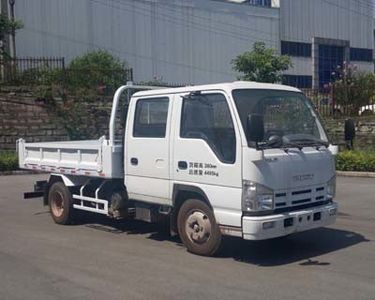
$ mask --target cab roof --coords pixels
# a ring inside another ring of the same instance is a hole
[[[289,86],[277,84],[262,83],[245,81],[234,81],[236,82],[231,82],[212,84],[192,86],[181,87],[175,88],[170,88],[160,87],[160,89],[155,89],[136,92],[132,97],[141,97],[162,95],[184,93],[197,91],[222,90],[231,93],[232,90],[239,89],[262,89],[277,90],[297,92],[301,92],[299,89]]]

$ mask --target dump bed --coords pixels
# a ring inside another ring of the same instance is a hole
[[[123,159],[124,155],[123,146],[123,132],[117,140],[114,133],[118,133],[117,121],[121,121],[123,116],[119,112],[129,103],[132,93],[140,90],[161,89],[161,87],[143,86],[134,85],[130,82],[126,85],[122,86],[115,91],[109,124],[109,140],[104,136],[97,140],[70,141],[56,142],[27,143],[22,139],[17,140],[17,149],[19,157],[19,167],[23,169],[39,170],[48,172],[87,176],[107,178],[124,178],[124,168]],[[126,92],[126,104],[120,104],[120,100],[123,92]]]
[[[55,173],[59,173],[107,178],[122,178],[124,173],[123,170],[123,147],[120,141],[111,143],[103,137],[97,140],[72,141],[54,142],[26,143],[24,139],[17,140],[17,147],[19,158],[19,164],[20,168],[25,169],[37,170]]]

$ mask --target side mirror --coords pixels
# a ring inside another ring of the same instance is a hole
[[[247,137],[248,141],[252,141],[257,143],[263,140],[264,136],[264,120],[262,115],[258,114],[249,114],[247,120]]]

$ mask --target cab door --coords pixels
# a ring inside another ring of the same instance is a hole
[[[168,204],[170,203],[170,194],[169,185],[170,175],[169,171],[170,149],[170,126],[171,110],[172,104],[169,97],[164,96],[162,97],[151,97],[135,99],[130,103],[130,116],[125,141],[125,183],[128,192],[129,198],[149,202]]]
[[[221,91],[203,91],[195,94],[176,95],[174,102],[175,109],[175,115],[180,117],[173,131],[173,160],[171,169],[174,183],[188,185],[201,190],[205,193],[214,209],[216,218],[219,224],[226,224],[240,227],[242,174],[242,163],[240,135],[234,121],[234,109],[225,93]]]

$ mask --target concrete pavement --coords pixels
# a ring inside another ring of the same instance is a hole
[[[55,225],[39,199],[22,200],[22,192],[31,190],[35,180],[46,178],[46,175],[0,176],[0,299],[177,299],[375,299],[375,179],[338,177],[337,198],[340,205],[340,214],[337,222],[334,226],[297,234],[286,238],[259,242],[251,242],[227,238],[221,256],[214,258],[199,257],[188,253],[176,238],[171,238],[157,226],[138,222],[124,223],[115,222],[101,217],[87,217],[79,224],[68,226]]]

